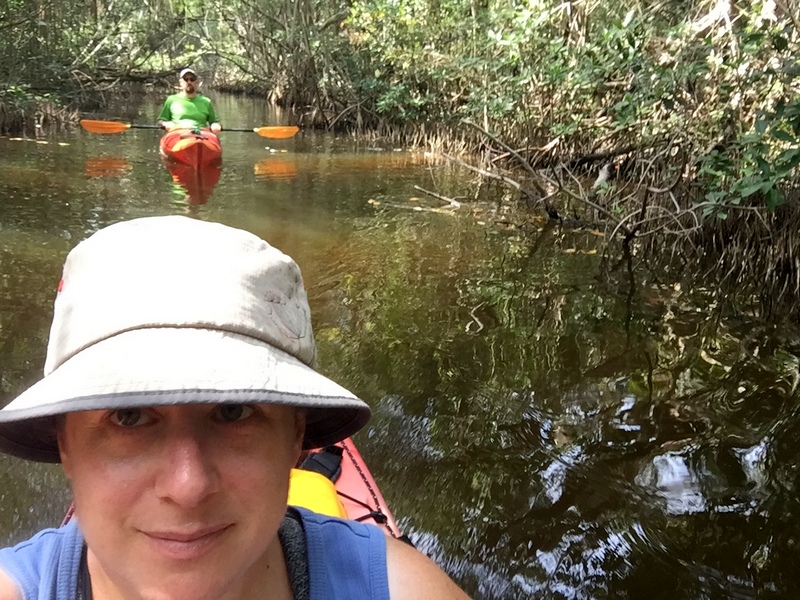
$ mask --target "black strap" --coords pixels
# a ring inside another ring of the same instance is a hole
[[[303,527],[301,518],[297,512],[290,506],[279,529],[278,534],[282,549],[294,600],[310,600],[310,588],[306,537]]]
[[[299,467],[302,469],[312,471],[322,474],[335,483],[341,474],[341,467],[343,448],[335,446],[329,446],[320,451],[309,454]]]
[[[76,600],[92,600],[92,596],[90,576],[88,571],[87,550],[86,544],[84,544],[82,548],[78,575],[76,595]]]

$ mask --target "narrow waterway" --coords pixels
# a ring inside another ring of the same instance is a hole
[[[155,130],[133,129],[121,134],[100,136],[77,130],[35,140],[0,138],[0,403],[4,404],[40,376],[55,290],[64,256],[75,243],[107,224],[133,217],[180,214],[248,229],[294,257],[302,268],[311,303],[322,371],[372,404],[375,418],[355,439],[404,530],[476,599],[565,598],[702,598],[797,597],[800,530],[797,495],[800,430],[797,387],[800,337],[793,328],[772,329],[750,311],[723,311],[713,290],[653,278],[639,256],[632,268],[601,269],[601,238],[592,232],[565,233],[540,221],[506,216],[495,191],[482,188],[469,172],[419,153],[306,130],[289,140],[269,140],[250,133],[225,132],[223,167],[200,184],[183,182],[160,163]],[[25,463],[0,457],[0,539],[6,544],[59,521],[70,497],[58,468]],[[212,97],[227,126],[281,125],[290,119],[255,100],[216,95]],[[151,124],[159,107],[156,99],[120,100],[108,114]],[[423,190],[459,200],[459,206],[436,198]]]

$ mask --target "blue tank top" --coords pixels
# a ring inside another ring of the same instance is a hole
[[[65,526],[58,529],[45,529],[30,539],[13,547],[0,550],[0,568],[8,574],[17,584],[21,591],[24,600],[72,600],[75,596],[83,542],[83,538],[77,526],[77,521],[73,520]]]
[[[389,600],[388,579],[386,565],[386,541],[383,532],[377,527],[320,515],[298,507],[306,537],[311,600]],[[83,540],[75,519],[61,528],[43,530],[30,539],[13,547],[0,550],[0,566],[19,586],[24,600],[73,600],[76,592]]]

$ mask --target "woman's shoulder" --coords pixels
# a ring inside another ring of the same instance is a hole
[[[33,591],[41,589],[74,589],[83,543],[83,538],[74,520],[63,527],[55,529],[44,529],[31,538],[11,547],[0,549],[0,600],[30,596]]]
[[[318,545],[324,549],[325,554],[336,554],[352,565],[353,557],[349,545],[355,544],[364,548],[364,558],[368,564],[384,555],[388,582],[389,596],[390,600],[469,600],[468,596],[427,556],[409,544],[387,535],[378,527],[311,512],[300,508],[297,513],[301,516],[308,537],[310,527],[311,531],[312,546]],[[321,531],[324,539],[316,543],[312,540],[319,534],[317,530]],[[347,545],[334,548],[335,544],[331,544],[332,538]],[[313,549],[308,555],[313,555]],[[382,583],[376,587],[383,587]]]
[[[2,567],[2,558],[11,555],[17,555],[25,553],[37,553],[54,548],[59,548],[65,544],[69,544],[82,545],[83,540],[75,518],[61,527],[55,528],[46,528],[39,531],[30,538],[9,547],[0,549],[0,567]]]
[[[4,571],[0,567],[0,600],[21,600],[22,598],[20,590],[16,582]]]
[[[390,596],[391,600],[422,600],[426,599],[447,600],[469,600],[468,596],[427,556],[407,543],[393,538],[387,538],[387,566]]]
[[[299,508],[293,507],[289,510],[300,518],[306,543],[306,552],[311,600],[319,600],[359,598],[374,600],[389,600],[385,552],[386,547],[383,533],[375,527],[324,515]]]

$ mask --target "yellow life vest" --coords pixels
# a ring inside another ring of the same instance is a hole
[[[334,486],[333,482],[325,476],[319,473],[303,469],[292,469],[290,473],[290,481],[288,499],[288,504],[305,508],[321,514],[343,518],[348,518]]]

